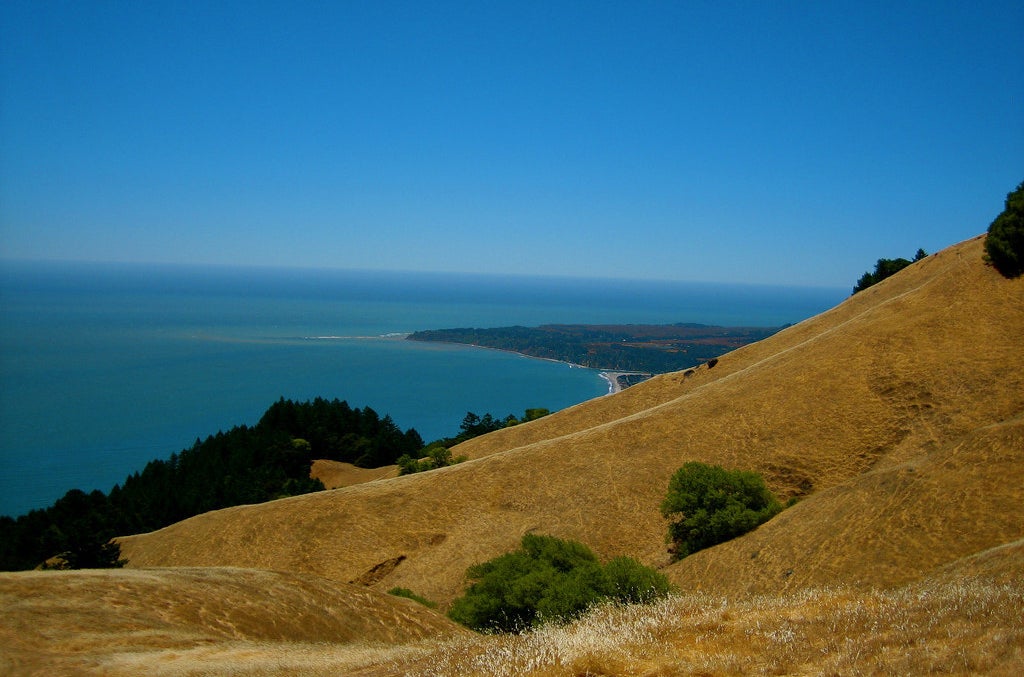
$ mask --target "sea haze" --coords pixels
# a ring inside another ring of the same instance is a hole
[[[415,427],[427,441],[455,433],[466,411],[504,416],[531,407],[563,408],[606,393],[607,387],[596,371],[489,350],[405,341],[399,335],[421,329],[574,323],[675,323],[776,326],[803,320],[841,301],[847,290],[474,275],[207,267],[5,262],[0,265],[0,514],[15,515],[48,505],[72,488],[107,490],[153,458],[164,458],[217,431],[254,422],[275,399],[336,398],[392,416],[401,428]]]

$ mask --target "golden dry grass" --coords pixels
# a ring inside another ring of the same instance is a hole
[[[322,459],[313,462],[310,475],[314,479],[319,479],[327,489],[335,489],[377,480],[398,477],[398,467],[394,465],[377,468],[361,468],[349,463]]]
[[[0,574],[0,674],[66,674],[80,672],[100,672],[116,674],[186,674],[198,664],[205,670],[222,671],[215,666],[252,661],[254,665],[303,668],[313,654],[328,653],[333,665],[375,662],[380,655],[379,646],[407,645],[470,634],[448,620],[411,601],[308,575],[229,568],[171,569],[56,572],[44,571]]]
[[[725,356],[714,367],[660,376],[615,395],[597,398],[548,417],[469,441],[454,451],[473,460],[428,473],[349,484],[331,491],[208,513],[156,532],[120,539],[130,566],[241,567],[282,571],[381,589],[402,586],[446,606],[462,590],[466,568],[516,547],[522,534],[533,531],[581,540],[606,559],[624,553],[663,569],[684,592],[654,608],[600,610],[577,624],[518,637],[435,640],[361,638],[314,645],[302,638],[226,637],[188,647],[187,660],[176,661],[163,652],[159,665],[170,674],[520,674],[565,675],[1018,673],[1022,671],[1021,564],[1024,554],[1024,349],[1024,279],[1006,280],[982,262],[982,238],[974,238],[930,257],[820,315]],[[762,472],[775,492],[801,501],[753,533],[670,565],[659,507],[672,472],[689,459]],[[158,650],[158,642],[106,658],[101,670],[130,672]],[[58,654],[75,651],[18,611],[12,623]],[[108,598],[79,600],[76,614],[103,613]],[[210,632],[195,618],[191,633]]]

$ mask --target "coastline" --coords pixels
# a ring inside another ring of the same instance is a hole
[[[630,376],[642,376],[649,377],[653,375],[646,372],[601,370],[594,367],[590,367],[554,358],[535,356],[513,350],[470,343],[463,343],[455,341],[425,341],[429,343],[438,343],[479,349],[490,350],[516,355],[524,358],[552,362],[567,365],[571,368],[575,368],[598,371],[598,376],[607,382],[608,386],[607,395],[612,395],[620,392],[630,385],[628,383],[624,384],[623,380]],[[406,339],[410,334],[405,334]]]
[[[608,382],[609,389],[607,394],[611,395],[622,391],[622,387],[619,378],[622,372],[612,372],[602,371],[599,375],[600,377]]]
[[[609,395],[615,394],[633,385],[628,382],[630,376],[641,376],[645,379],[649,378],[653,375],[645,372],[623,371],[602,371],[598,375],[609,383]]]

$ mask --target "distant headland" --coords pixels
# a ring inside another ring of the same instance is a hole
[[[537,358],[556,360],[584,367],[605,370],[612,391],[634,384],[654,374],[682,370],[700,365],[739,347],[765,338],[777,332],[782,327],[728,327],[689,323],[663,325],[628,324],[624,325],[553,324],[536,327],[514,326],[484,329],[466,328],[417,331],[406,338],[416,341],[455,343],[510,351]]]

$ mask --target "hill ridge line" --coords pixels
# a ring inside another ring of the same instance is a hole
[[[936,276],[931,276],[920,284],[893,296],[879,303],[875,303],[835,325],[806,338],[795,344],[770,354],[741,368],[694,387],[676,397],[627,415],[565,434],[512,447],[471,460],[472,462],[503,455],[531,447],[544,446],[610,428],[626,422],[641,420],[666,408],[678,405],[684,401],[698,396],[709,387],[734,380],[751,371],[772,363],[795,350],[817,343],[862,318],[934,283]],[[856,297],[851,296],[832,308],[804,320],[760,341],[736,349],[721,356],[718,361],[726,360],[733,355],[792,331],[810,322],[818,320],[837,311]],[[952,246],[953,250],[980,237],[976,236]],[[656,376],[653,380],[688,370],[679,370]],[[896,275],[877,284],[884,285],[900,275],[901,271]],[[965,265],[958,250],[958,267]]]

